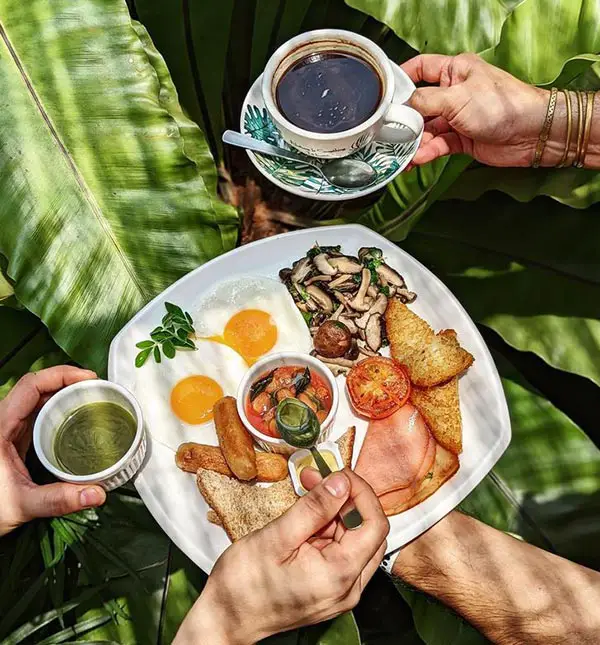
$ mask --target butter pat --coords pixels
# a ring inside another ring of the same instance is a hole
[[[310,467],[319,470],[309,449],[299,449],[292,454],[288,461],[288,467],[292,483],[295,491],[297,495],[302,496],[308,492],[302,485],[300,481],[300,474],[305,467]],[[344,466],[340,452],[336,442],[328,441],[318,444],[316,446],[325,461],[332,471],[342,470]]]

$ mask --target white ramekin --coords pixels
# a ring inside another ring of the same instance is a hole
[[[44,405],[35,422],[33,432],[33,443],[36,454],[45,468],[57,478],[66,482],[80,484],[98,484],[108,492],[126,483],[139,470],[146,452],[146,441],[142,411],[138,402],[128,390],[117,384],[103,380],[87,380],[76,383],[61,390]],[[136,432],[132,445],[121,459],[111,467],[97,473],[79,476],[66,472],[60,468],[54,455],[53,444],[55,435],[61,424],[70,413],[85,404],[95,402],[113,402],[120,405],[129,411],[136,421]]]
[[[328,385],[332,393],[332,404],[329,414],[321,425],[321,431],[318,439],[319,443],[327,440],[339,405],[339,395],[337,383],[331,371],[319,360],[307,354],[292,352],[282,352],[267,356],[254,364],[246,373],[237,390],[237,408],[239,416],[247,429],[260,447],[267,451],[288,455],[292,454],[297,449],[281,439],[272,437],[259,432],[250,422],[245,411],[245,403],[251,384],[262,375],[278,367],[289,365],[307,366],[320,376]]]

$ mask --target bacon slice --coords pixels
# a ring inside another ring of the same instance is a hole
[[[395,491],[409,488],[420,481],[427,473],[429,467],[435,458],[435,442],[423,418],[412,404],[407,403],[391,416],[384,419],[371,421],[357,463],[356,472],[370,484],[378,496]]]

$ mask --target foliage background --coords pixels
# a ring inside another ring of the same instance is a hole
[[[500,170],[483,167],[462,157],[441,160],[398,178],[382,195],[341,205],[305,202],[274,189],[254,174],[244,154],[220,146],[223,127],[236,128],[244,95],[275,47],[302,30],[331,26],[359,31],[378,42],[397,63],[420,51],[450,53],[474,51],[530,83],[563,87],[599,89],[598,4],[579,0],[239,0],[162,2],[155,0],[63,0],[0,1],[0,96],[4,97],[0,117],[0,397],[24,371],[72,360],[104,371],[109,340],[138,307],[191,268],[235,245],[240,222],[247,238],[289,226],[321,225],[342,220],[360,221],[398,242],[445,281],[477,322],[498,363],[511,413],[514,441],[493,472],[465,502],[462,509],[497,527],[594,568],[600,567],[596,545],[600,534],[600,435],[595,413],[600,387],[600,265],[598,256],[600,180],[597,172],[571,170]],[[168,643],[204,583],[204,574],[170,543],[145,509],[132,486],[114,493],[102,511],[31,524],[0,542],[0,637],[8,642],[97,642]],[[434,602],[378,573],[354,613],[363,643],[456,644],[486,642],[475,630]],[[359,642],[353,620],[347,617],[336,623],[269,639],[276,644]],[[220,189],[239,209],[224,205],[217,197],[217,163],[232,176]],[[33,459],[29,465],[39,482],[47,476]],[[115,271],[120,262],[131,270]]]

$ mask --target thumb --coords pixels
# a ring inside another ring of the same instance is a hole
[[[28,519],[40,517],[55,517],[102,505],[106,500],[106,492],[99,486],[83,486],[66,483],[55,483],[42,486],[36,486],[30,489],[22,500],[23,510]]]
[[[307,494],[302,497],[283,515],[272,523],[272,528],[278,532],[278,540],[283,549],[291,551],[295,550],[321,529],[329,524],[337,515],[349,496],[351,486],[348,478],[343,472],[339,471],[333,473],[318,484]]]
[[[442,87],[422,87],[415,90],[409,99],[408,104],[420,113],[424,117],[434,117],[443,116],[449,119],[456,111],[456,96],[454,87],[440,88]]]

